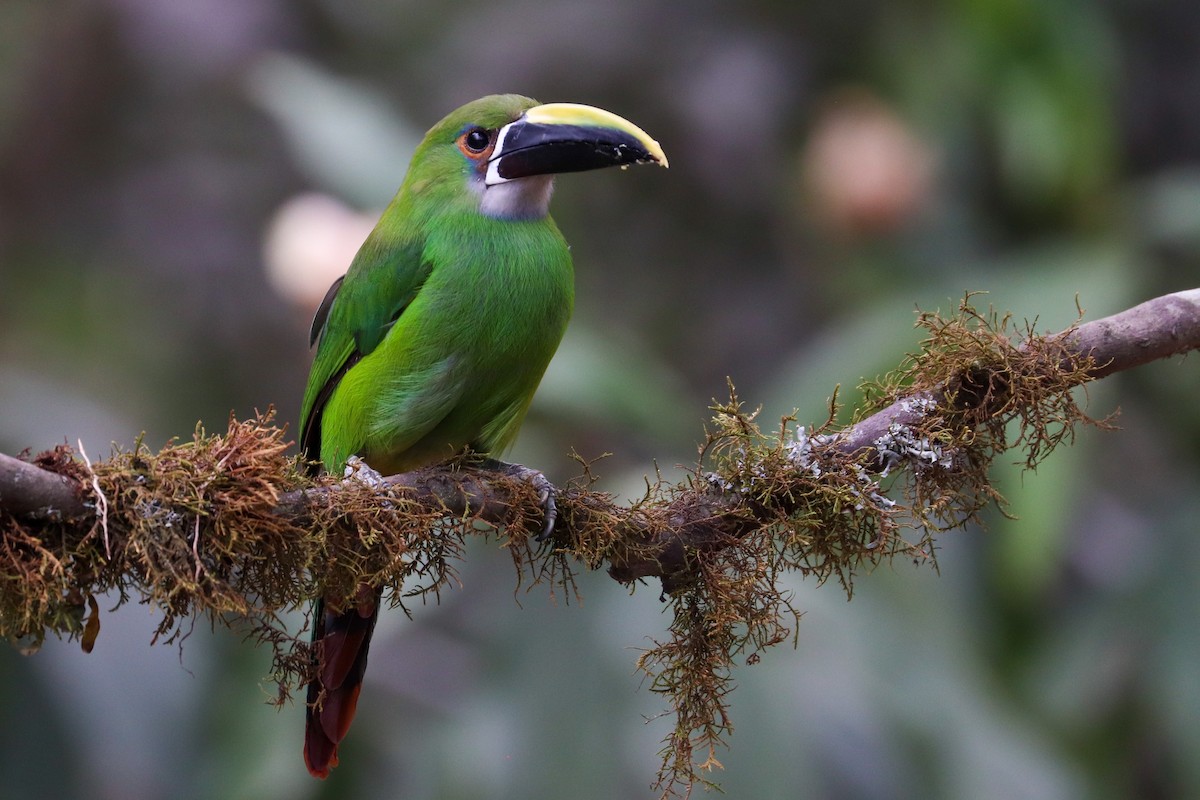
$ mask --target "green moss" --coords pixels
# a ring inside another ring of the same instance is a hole
[[[854,416],[857,421],[899,402],[903,414],[869,446],[850,451],[832,419],[811,430],[785,417],[775,433],[765,434],[734,392],[716,411],[693,475],[680,485],[649,481],[645,497],[625,508],[594,488],[590,465],[581,461],[582,476],[558,494],[559,528],[552,544],[533,541],[543,519],[538,493],[528,482],[467,463],[422,471],[425,480],[449,490],[422,494],[399,485],[307,477],[270,412],[247,421],[232,420],[220,436],[197,428],[190,441],[173,441],[155,453],[142,444],[93,465],[63,446],[37,457],[38,466],[75,477],[95,514],[80,520],[28,520],[0,515],[0,634],[32,650],[50,633],[92,644],[100,630],[95,596],[110,592],[151,604],[162,614],[154,640],[178,641],[198,618],[240,628],[248,638],[271,648],[279,703],[310,678],[311,655],[301,633],[285,630],[279,616],[320,596],[335,604],[350,600],[363,584],[382,589],[391,606],[437,597],[452,579],[467,535],[491,535],[513,557],[518,585],[548,583],[572,597],[576,589],[572,569],[610,566],[615,577],[632,582],[640,575],[659,574],[674,616],[667,635],[638,658],[653,691],[663,694],[677,723],[664,742],[658,786],[665,795],[685,793],[720,765],[715,754],[732,731],[727,704],[735,663],[755,663],[765,649],[794,637],[799,614],[778,584],[789,571],[824,582],[833,577],[850,597],[856,576],[895,556],[932,561],[934,535],[976,522],[981,509],[1004,500],[988,481],[989,464],[1008,449],[1019,446],[1019,462],[1032,469],[1052,448],[1071,440],[1078,423],[1102,425],[1079,409],[1071,390],[1089,380],[1092,363],[1071,358],[1060,337],[1035,337],[1029,325],[1016,332],[1010,318],[976,312],[967,296],[954,317],[921,314],[917,324],[928,333],[921,349],[894,373],[864,387],[869,403]],[[652,566],[632,573],[628,564]]]

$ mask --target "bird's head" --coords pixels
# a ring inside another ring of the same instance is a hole
[[[464,180],[468,197],[478,202],[478,210],[487,216],[509,219],[537,218],[547,214],[555,174],[639,163],[656,163],[666,168],[668,161],[659,144],[631,122],[596,107],[567,103],[542,104],[519,95],[493,95],[476,100],[454,111],[430,129],[415,155],[406,184],[410,193],[419,194],[430,191],[453,191],[460,195]]]

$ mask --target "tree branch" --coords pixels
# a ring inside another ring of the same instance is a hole
[[[698,780],[730,729],[724,700],[734,653],[745,657],[787,638],[791,608],[774,584],[780,572],[792,570],[824,579],[834,575],[848,590],[857,569],[899,553],[920,558],[934,532],[967,524],[987,504],[1003,500],[988,481],[987,469],[995,455],[1019,443],[1030,467],[1083,423],[1094,423],[1071,399],[1076,386],[1156,360],[1200,349],[1200,288],[1159,297],[1120,313],[1048,336],[1011,330],[1011,318],[978,314],[966,299],[954,318],[922,313],[917,324],[929,333],[921,352],[883,383],[867,386],[868,406],[853,425],[837,430],[830,421],[813,431],[785,418],[777,435],[765,436],[735,396],[718,408],[695,471],[682,484],[652,486],[644,499],[625,506],[592,489],[589,475],[559,490],[554,546],[534,551],[527,535],[541,530],[541,503],[523,468],[492,469],[460,462],[428,468],[378,481],[307,479],[269,413],[212,437],[199,428],[191,441],[81,463],[65,444],[28,462],[0,454],[0,633],[39,642],[47,630],[83,638],[86,647],[99,629],[96,613],[82,622],[95,593],[139,594],[163,610],[159,635],[177,637],[181,619],[198,612],[224,623],[231,615],[249,619],[253,634],[272,644],[282,694],[308,674],[309,654],[278,622],[276,615],[320,595],[350,597],[361,582],[388,589],[395,604],[406,582],[434,595],[447,583],[464,536],[479,532],[478,521],[492,525],[522,571],[571,587],[571,563],[607,570],[619,582],[659,576],[675,612],[670,639],[646,652],[638,664],[670,699],[679,722],[665,745],[660,784],[666,794]],[[901,529],[917,530],[920,542],[906,542]]]
[[[48,517],[57,515],[65,518],[80,517],[88,512],[81,498],[82,487],[70,477],[45,470],[25,461],[0,453],[0,507],[17,516],[30,517]]]
[[[1069,360],[1062,366],[1069,368],[1091,360],[1087,373],[1089,379],[1098,379],[1158,360],[1200,349],[1200,289],[1192,289],[1158,297],[1116,314],[1075,326],[1049,339],[1060,341]],[[923,413],[914,408],[906,397],[875,413],[846,430],[840,439],[839,448],[848,453],[872,449],[874,444],[893,424],[912,425],[919,421]]]
[[[639,542],[639,546],[613,553],[609,571],[615,579],[625,581],[654,576],[668,577],[686,568],[687,552],[721,546],[744,535],[756,520],[728,513],[740,498],[702,486],[672,499],[663,513],[650,516],[606,502],[603,495],[571,489],[558,493],[565,512],[558,526],[560,537],[569,540],[579,527],[598,516],[606,517],[617,538]],[[1117,314],[1073,327],[1046,340],[1062,343],[1066,369],[1091,361],[1085,375],[1094,380],[1154,361],[1200,348],[1200,288],[1160,296]],[[469,513],[486,522],[501,524],[519,502],[520,488],[512,480],[494,480],[505,475],[455,467],[438,466],[384,478],[384,485],[420,506],[459,515]],[[93,514],[93,509],[81,499],[89,488],[78,480],[0,453],[0,508],[18,517],[73,519]],[[936,403],[942,396],[942,387],[908,394],[836,434],[831,444],[837,451],[879,468],[884,462],[877,445],[896,426],[919,426],[928,416],[928,405],[913,402],[917,396]],[[324,502],[339,489],[336,485],[282,492],[275,512],[285,517],[302,517],[314,501]]]

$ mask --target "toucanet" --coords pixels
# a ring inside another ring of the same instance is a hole
[[[318,346],[301,408],[301,445],[308,458],[339,475],[351,457],[359,457],[375,470],[389,475],[446,460],[463,453],[498,454],[512,443],[544,372],[563,335],[573,307],[573,268],[568,246],[548,212],[555,174],[639,163],[668,164],[660,145],[631,122],[601,109],[570,103],[541,104],[516,94],[484,97],[455,110],[431,128],[415,151],[402,186],[358,252],[344,277],[334,283],[314,317],[310,340]],[[309,772],[323,779],[338,762],[338,747],[354,716],[381,599],[379,587],[362,586],[353,599],[318,599],[313,610],[315,679],[309,686],[304,755]]]

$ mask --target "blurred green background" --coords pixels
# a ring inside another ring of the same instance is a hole
[[[512,456],[562,481],[577,471],[566,453],[615,454],[597,467],[607,489],[635,496],[655,462],[670,475],[693,458],[709,405],[731,378],[767,424],[795,407],[804,421],[823,420],[828,396],[892,368],[915,343],[913,308],[952,310],[965,290],[1048,331],[1070,324],[1077,298],[1092,319],[1200,281],[1200,5],[1192,0],[986,0],[836,3],[483,0],[0,0],[0,452],[80,440],[94,458],[145,433],[149,445],[273,405],[294,421],[308,365],[307,324],[314,306],[401,180],[410,150],[425,128],[460,103],[497,90],[600,105],[636,121],[663,143],[673,167],[563,177],[554,212],[576,255],[577,315]],[[736,732],[718,778],[731,798],[1200,798],[1200,538],[1199,378],[1194,357],[1151,366],[1089,388],[1089,409],[1101,417],[1120,407],[1120,432],[1086,431],[1032,475],[1001,464],[996,476],[1017,518],[940,539],[940,572],[899,562],[860,577],[852,604],[834,587],[794,581],[800,640],[739,671],[731,708]],[[669,720],[632,670],[637,651],[667,626],[654,585],[630,595],[603,575],[583,579],[583,605],[552,600],[544,587],[516,596],[508,556],[480,543],[462,567],[463,587],[409,621],[394,612],[380,622],[357,723],[328,782],[310,780],[301,761],[302,708],[270,709],[267,654],[200,624],[182,647],[150,647],[154,610],[134,604],[107,615],[94,654],[55,640],[31,658],[0,650],[0,796],[118,798],[646,798]]]

